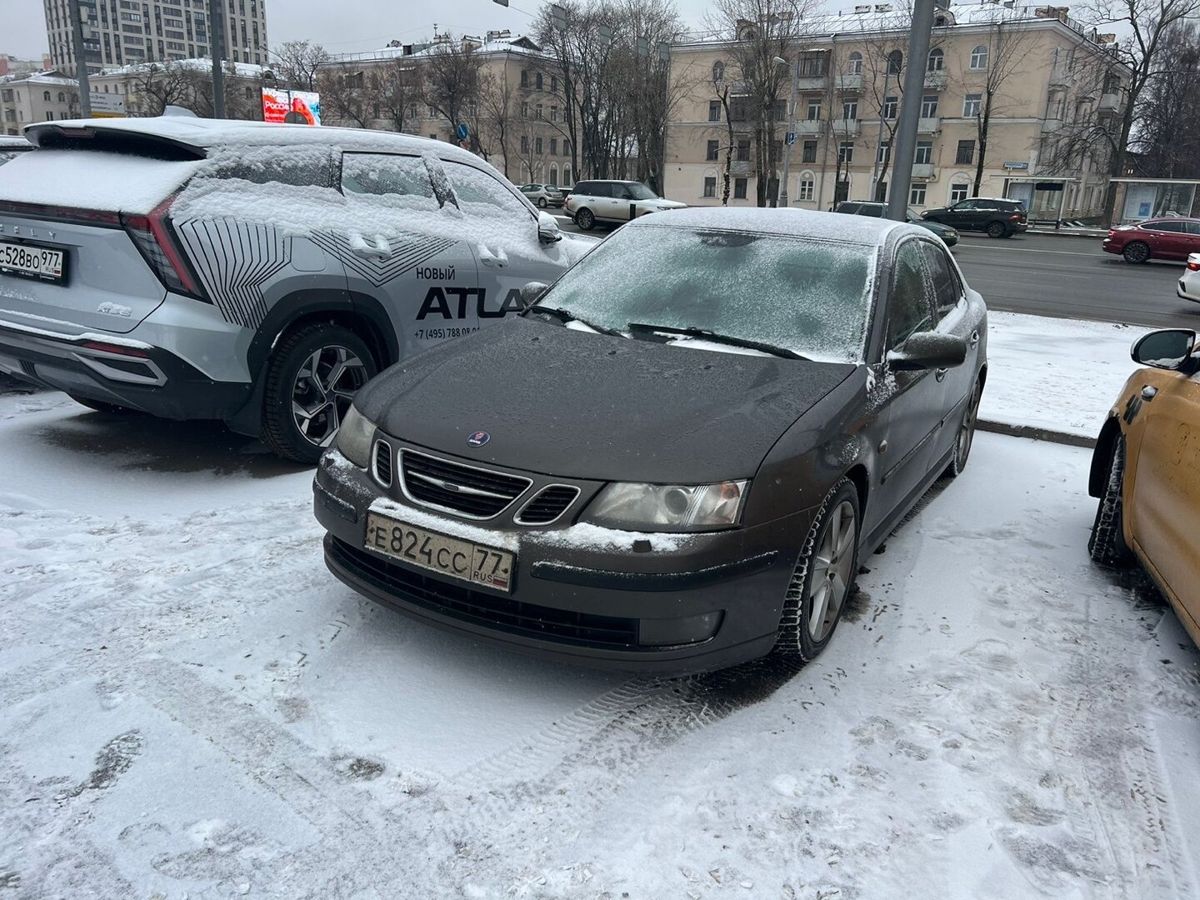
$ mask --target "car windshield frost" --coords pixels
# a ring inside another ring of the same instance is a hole
[[[563,310],[601,328],[627,332],[630,323],[700,329],[786,349],[809,359],[856,361],[862,356],[875,259],[874,248],[817,239],[719,230],[655,227],[652,236],[645,227],[618,231],[561,278],[538,304]]]

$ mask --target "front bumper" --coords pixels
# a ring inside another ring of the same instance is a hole
[[[1177,284],[1177,297],[1193,302],[1200,302],[1200,296],[1196,296],[1188,292],[1185,279],[1181,278]]]
[[[361,594],[429,624],[493,640],[518,650],[589,665],[627,670],[678,673],[717,669],[762,656],[773,646],[797,550],[816,510],[811,509],[764,525],[716,533],[689,535],[661,549],[639,551],[633,544],[604,548],[562,540],[570,526],[497,530],[497,545],[516,536],[516,566],[509,595],[404,564],[364,548],[367,512],[374,501],[386,497],[401,519],[406,506],[424,523],[431,512],[380,487],[365,470],[358,469],[334,451],[321,460],[314,482],[314,514],[327,531],[324,560],[333,574]],[[447,532],[457,521],[446,515]]]
[[[0,320],[0,371],[15,375],[45,387],[170,419],[223,419],[233,415],[249,399],[251,384],[214,381],[189,363],[165,349],[120,336],[94,334],[64,335]]]

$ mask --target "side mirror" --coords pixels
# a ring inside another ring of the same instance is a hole
[[[531,306],[545,293],[548,288],[547,284],[540,282],[529,282],[520,289],[519,294],[523,309],[527,309]]]
[[[888,352],[886,361],[894,371],[913,371],[956,367],[964,363],[967,355],[967,343],[964,337],[936,332],[918,332],[913,334],[896,349]]]
[[[538,237],[540,242],[544,244],[551,244],[562,240],[562,234],[556,218],[552,215],[545,212],[539,212],[538,217]]]
[[[1137,363],[1158,368],[1172,370],[1181,368],[1188,359],[1195,348],[1197,335],[1195,331],[1184,329],[1166,329],[1148,333],[1133,344],[1130,357]]]

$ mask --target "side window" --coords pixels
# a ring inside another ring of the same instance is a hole
[[[444,166],[463,213],[479,215],[531,216],[530,211],[499,181],[487,173],[460,163],[443,161]]]
[[[887,350],[895,349],[914,333],[931,329],[933,322],[933,314],[925,271],[919,241],[909,240],[898,249],[892,275],[892,281],[888,304]]]
[[[394,198],[405,197],[405,204],[415,208],[436,211],[439,207],[426,165],[420,157],[365,153],[343,153],[341,187],[346,196],[367,195]]]
[[[1200,235],[1200,222],[1193,221],[1189,221],[1185,223],[1184,222],[1187,233],[1191,235]]]
[[[944,251],[930,242],[922,241],[920,245],[925,260],[932,284],[937,317],[938,322],[956,308],[961,296],[961,290],[958,279]]]
[[[1175,222],[1161,221],[1163,222],[1154,223],[1151,227],[1155,230],[1162,232],[1179,233],[1184,230],[1181,223]]]
[[[978,205],[977,201],[971,200],[964,200],[955,205],[954,209],[957,211],[968,211],[977,209]]]
[[[599,182],[594,183],[589,183],[587,193],[589,196],[600,197],[612,197],[613,195],[610,184]]]
[[[258,184],[278,183],[303,187],[333,187],[333,157],[327,149],[319,147],[277,147],[228,148],[217,151],[210,158],[210,168],[203,175],[227,179],[239,179]]]

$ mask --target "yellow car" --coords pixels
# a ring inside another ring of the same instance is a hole
[[[1134,344],[1130,355],[1143,367],[1130,376],[1100,433],[1092,462],[1088,493],[1100,499],[1088,547],[1093,560],[1113,567],[1139,561],[1165,594],[1194,641],[1200,646],[1200,379],[1200,350],[1194,330],[1172,329],[1150,332]]]

